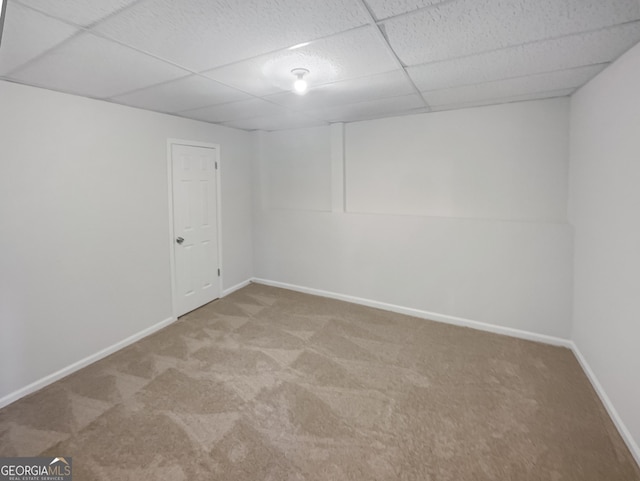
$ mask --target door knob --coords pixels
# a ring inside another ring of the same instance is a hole
[[[176,241],[178,244],[182,244],[184,242],[184,238],[182,237],[178,237],[177,236]]]

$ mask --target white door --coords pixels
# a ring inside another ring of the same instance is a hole
[[[171,144],[171,153],[173,180],[173,202],[174,242],[176,314],[180,316],[220,297],[217,203],[217,150],[213,148]]]

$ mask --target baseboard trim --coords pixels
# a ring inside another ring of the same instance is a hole
[[[223,291],[222,296],[224,297],[254,282],[260,284],[287,289],[299,292],[350,302],[357,304],[444,323],[455,325],[537,342],[569,348],[574,354],[636,462],[640,467],[640,448],[633,438],[595,374],[576,344],[570,340],[486,323],[372,300],[323,290],[259,278],[250,278]],[[107,356],[136,342],[171,324],[178,319],[170,317],[131,336],[34,382],[5,396],[0,399],[0,409]]]
[[[253,278],[252,282],[345,301],[435,321],[509,336],[567,348],[573,352],[599,397],[617,429],[638,465],[640,467],[640,448],[631,435],[608,396],[576,344],[571,340],[531,332],[517,329],[493,325],[487,323],[460,318],[371,300],[348,295],[259,278]]]
[[[600,399],[613,422],[639,467],[640,467],[640,448],[634,439],[618,413],[612,402],[582,353],[575,343],[571,340],[571,348],[575,356]]]
[[[84,358],[36,381],[1,398],[0,399],[0,408],[4,407],[69,375],[119,350],[124,348],[145,337],[146,337],[176,321],[176,318],[170,317],[110,346]]]
[[[0,408],[4,407],[16,401],[21,398],[45,387],[50,384],[67,376],[145,337],[167,326],[176,321],[176,317],[170,317],[98,352],[59,370],[32,383],[5,396],[0,399]],[[250,284],[253,279],[249,279],[222,291],[222,298]]]
[[[296,291],[349,302],[357,304],[439,322],[460,326],[537,342],[564,347],[571,349],[572,344],[570,340],[502,326],[431,312],[372,300],[318,289],[259,278],[253,278],[252,282]]]
[[[234,292],[247,286],[252,282],[252,278],[248,279],[222,291],[222,297],[226,297],[226,296],[231,294]]]

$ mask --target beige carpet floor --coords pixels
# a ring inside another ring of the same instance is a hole
[[[639,471],[572,353],[565,349],[432,322],[332,300],[259,285],[252,285],[181,318],[177,323],[0,411],[0,456],[73,456],[74,480],[220,480],[231,481],[256,480],[374,480],[457,481],[474,480],[627,481],[640,480]]]

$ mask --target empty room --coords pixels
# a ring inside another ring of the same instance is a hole
[[[462,481],[473,480],[640,481],[640,187],[640,0],[0,0],[0,480],[347,480]]]

